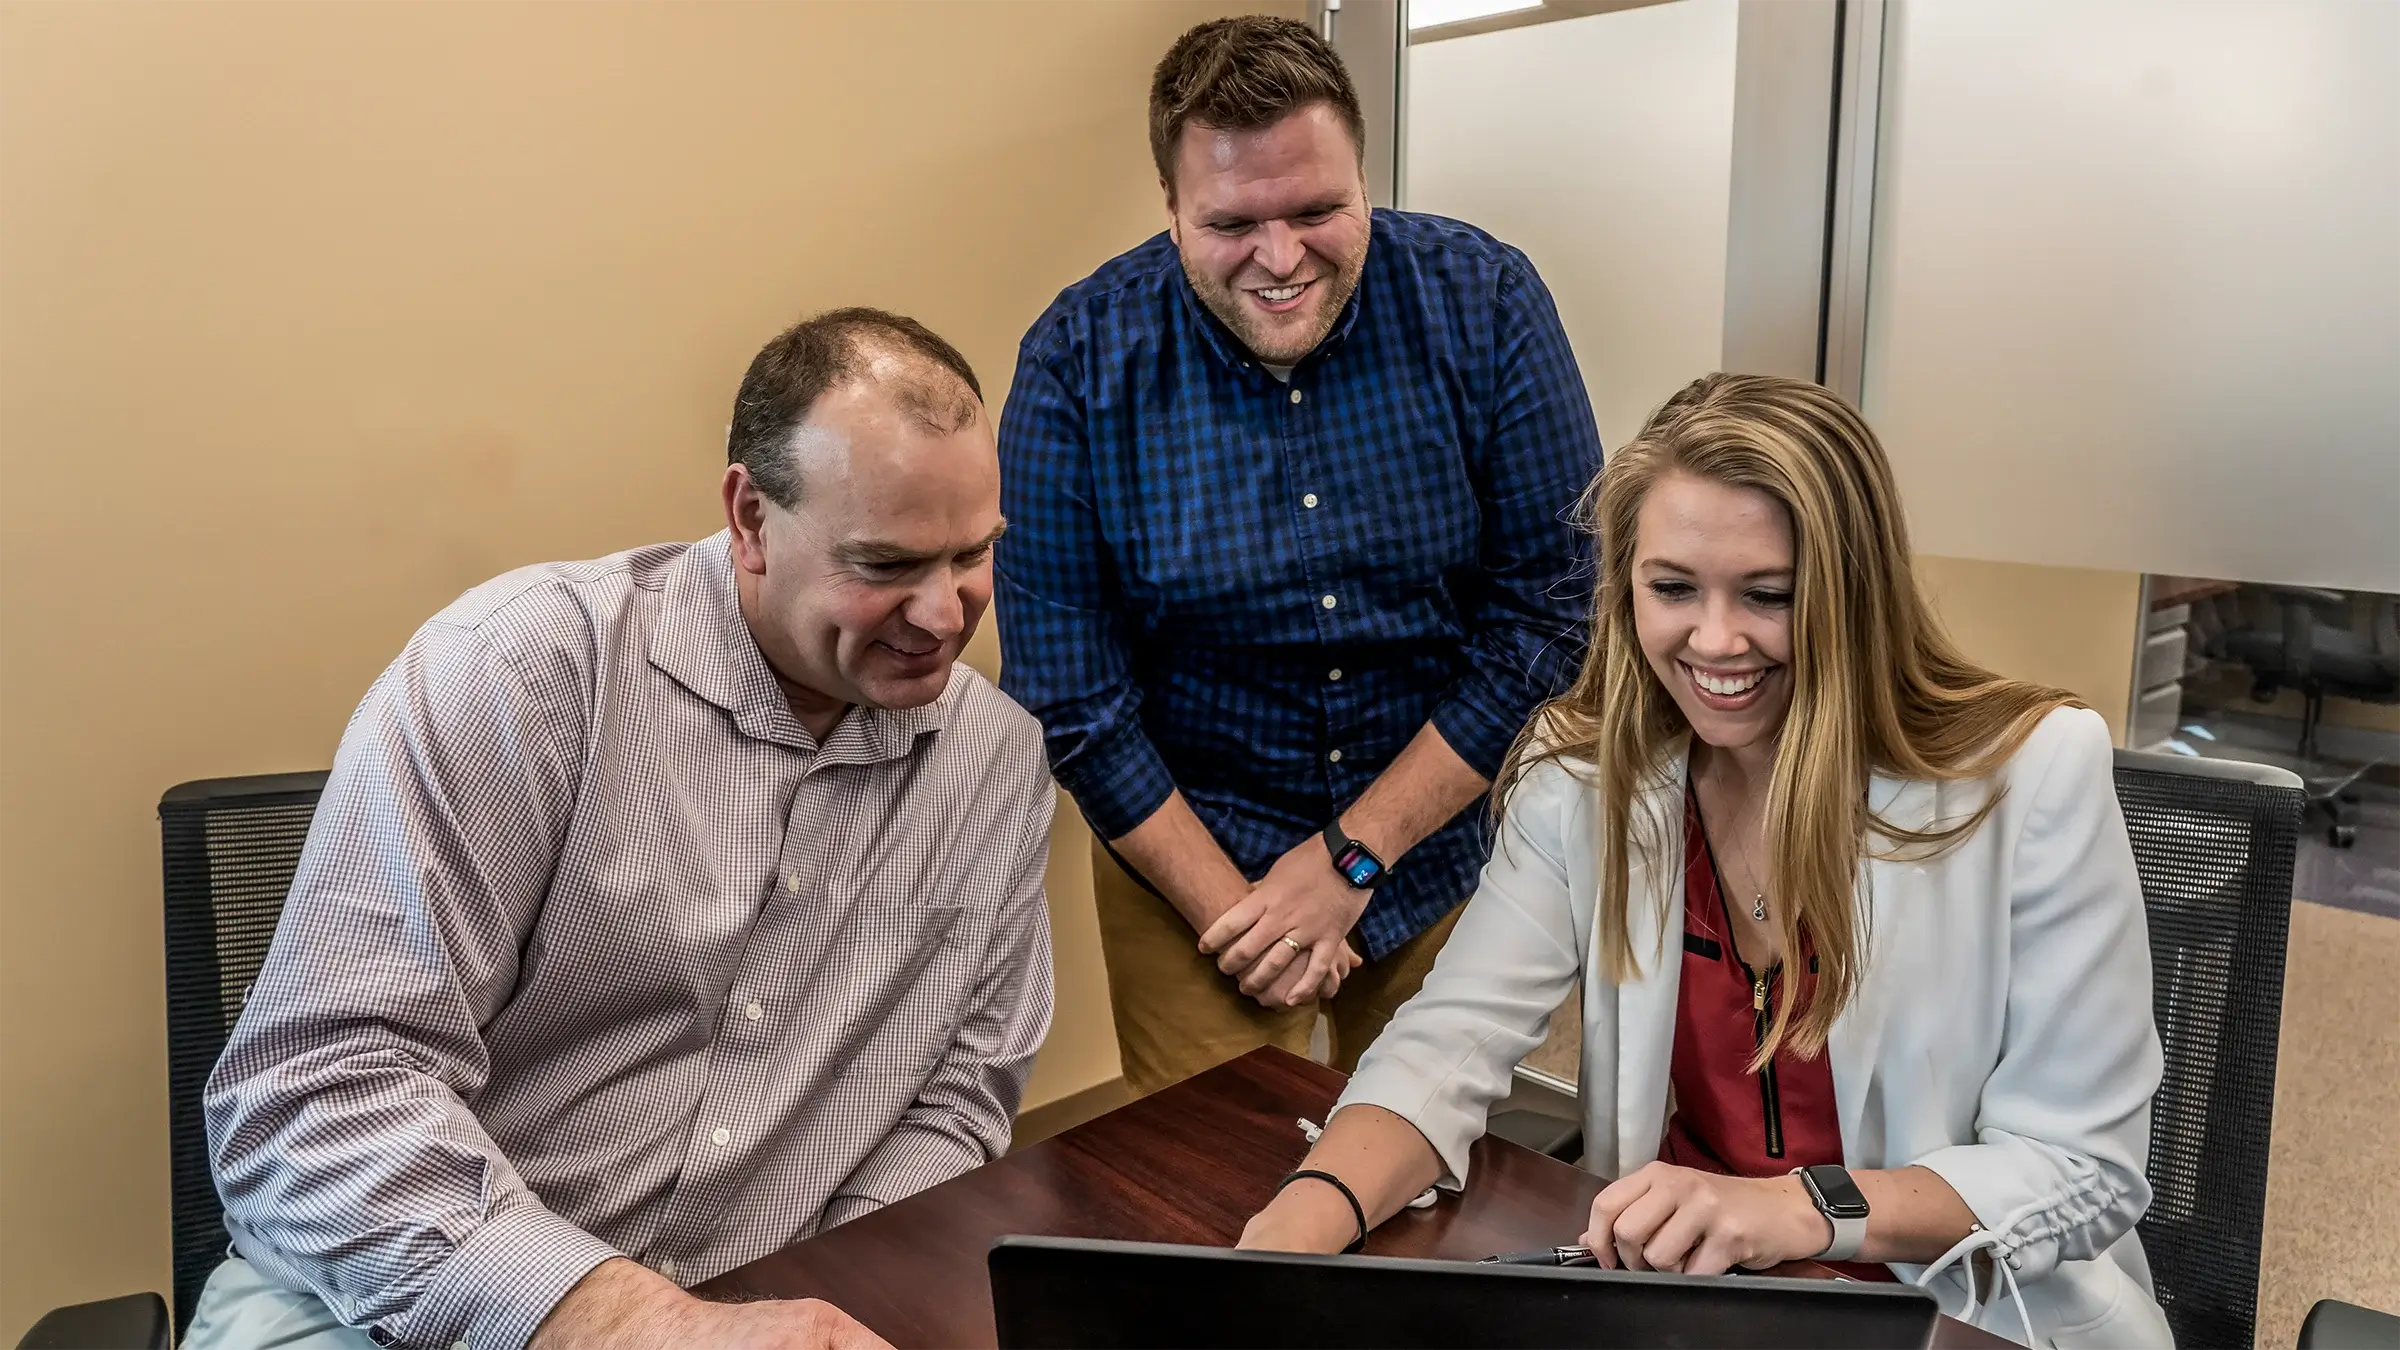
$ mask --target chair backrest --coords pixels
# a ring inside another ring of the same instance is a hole
[[[2153,1104],[2148,1176],[2155,1195],[2140,1230],[2162,1306],[2178,1345],[2253,1345],[2278,1041],[2295,853],[2305,797],[2299,778],[2279,768],[2123,750],[2116,754],[2115,779],[2144,893],[2154,969],[2156,1019],[2165,1054],[2163,1081]]]
[[[171,788],[160,803],[163,855],[175,1324],[180,1341],[211,1270],[223,1259],[229,1241],[211,1171],[202,1104],[203,1085],[222,1051],[272,939],[326,775],[320,772],[198,781]]]

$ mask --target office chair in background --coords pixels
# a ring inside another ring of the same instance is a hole
[[[2302,694],[2303,710],[2297,750],[2303,767],[2317,763],[2324,702],[2328,696],[2380,703],[2400,702],[2400,617],[2394,596],[2373,596],[2362,623],[2354,621],[2353,598],[2340,591],[2285,585],[2258,585],[2244,589],[2266,599],[2270,612],[2213,635],[2203,643],[2208,654],[2245,665],[2253,672],[2252,700],[2270,703],[2287,685]],[[2329,843],[2346,849],[2355,843],[2355,827],[2345,819],[2354,785],[2372,764],[2344,771],[2310,776],[2306,786],[2308,808],[2325,814]]]

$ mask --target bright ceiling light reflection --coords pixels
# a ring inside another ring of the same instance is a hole
[[[1544,0],[1410,0],[1408,11],[1409,26],[1413,30],[1435,27],[1498,15],[1541,8]]]

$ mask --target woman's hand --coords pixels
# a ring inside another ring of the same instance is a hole
[[[1601,1266],[1718,1275],[1736,1266],[1759,1268],[1814,1257],[1832,1242],[1832,1230],[1795,1175],[1762,1179],[1725,1176],[1653,1162],[1607,1186],[1594,1200],[1589,1230],[1581,1237]]]

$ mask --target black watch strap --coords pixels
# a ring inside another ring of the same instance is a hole
[[[1323,835],[1335,868],[1349,885],[1358,889],[1369,889],[1386,879],[1390,870],[1388,864],[1364,844],[1350,838],[1342,829],[1338,816],[1326,827]]]

